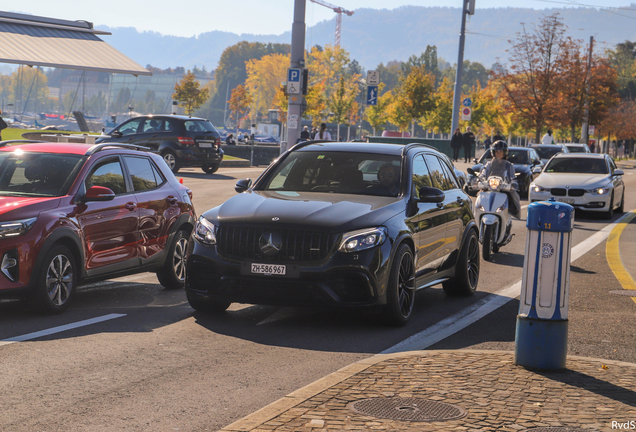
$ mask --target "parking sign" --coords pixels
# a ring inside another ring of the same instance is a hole
[[[288,68],[287,87],[287,94],[301,94],[300,76],[301,78],[301,69],[295,68]]]

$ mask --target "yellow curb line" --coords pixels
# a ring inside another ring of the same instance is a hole
[[[619,244],[620,236],[627,225],[632,219],[636,217],[636,210],[632,210],[628,215],[624,217],[622,221],[615,226],[610,233],[606,245],[606,258],[610,268],[621,285],[625,289],[636,290],[636,283],[624,265],[620,253]],[[636,297],[631,297],[634,302],[636,303]]]

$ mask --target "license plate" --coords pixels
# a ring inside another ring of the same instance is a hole
[[[199,142],[199,147],[202,148],[211,148],[212,146],[212,144],[208,142]]]
[[[286,265],[255,264],[254,262],[251,266],[251,273],[255,274],[274,275],[286,275]]]
[[[570,204],[574,204],[575,202],[575,200],[571,198],[558,198],[557,201]]]

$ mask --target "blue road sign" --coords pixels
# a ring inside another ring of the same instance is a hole
[[[367,89],[367,105],[377,105],[378,87],[379,86],[368,86]]]
[[[300,80],[301,70],[296,68],[289,68],[288,71],[288,77],[287,81],[290,82],[300,82]]]
[[[463,106],[468,107],[470,107],[472,104],[472,100],[469,98],[465,98],[463,101]]]

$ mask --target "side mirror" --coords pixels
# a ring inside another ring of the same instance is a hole
[[[114,199],[115,193],[109,188],[101,186],[91,186],[87,191],[83,199],[84,202],[95,201],[109,201]]]
[[[624,171],[620,169],[615,169],[613,173],[613,176],[620,176],[624,175]]]
[[[430,203],[440,203],[444,201],[445,195],[443,191],[437,188],[424,186],[419,189],[419,202]]]
[[[542,168],[540,167],[537,167],[533,168],[532,172],[535,174],[540,174],[542,170]]]
[[[117,131],[112,131],[110,134],[111,136],[115,138],[119,138],[123,136],[123,134],[121,132]]]
[[[235,186],[235,190],[237,193],[241,193],[246,191],[250,187],[252,183],[252,179],[246,178],[248,179],[242,179],[238,181],[237,182]]]
[[[476,165],[478,162],[477,158],[473,158],[473,161]]]
[[[476,175],[474,169],[469,167],[469,168],[466,169],[467,173],[474,176]]]

